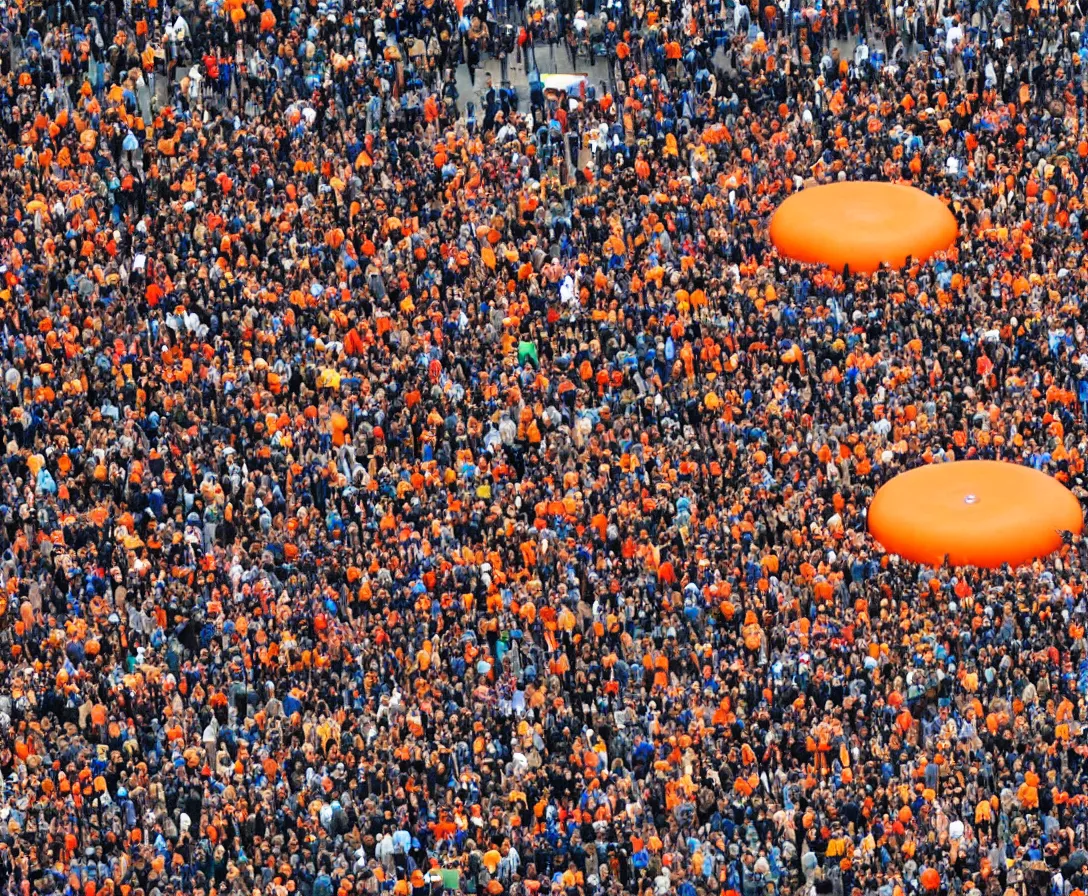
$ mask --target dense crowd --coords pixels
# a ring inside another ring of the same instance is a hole
[[[351,894],[802,896],[1081,894],[1088,885],[1088,551],[1076,537],[1057,555],[1019,570],[925,569],[887,555],[866,534],[866,505],[879,484],[909,467],[976,456],[1033,465],[1084,496],[1088,433],[1085,82],[1088,8],[1072,0],[925,3],[669,0],[454,5],[448,0],[309,0],[0,2],[0,439],[0,831],[0,892],[14,896],[347,896]],[[766,239],[770,212],[792,191],[843,178],[909,182],[947,200],[961,226],[955,248],[923,264],[856,277],[781,260]],[[608,73],[569,95],[543,89],[534,66],[546,57]],[[530,70],[528,91],[505,89],[509,66]]]

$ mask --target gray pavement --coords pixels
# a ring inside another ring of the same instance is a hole
[[[535,57],[541,74],[582,73],[589,75],[592,84],[608,80],[608,69],[604,57],[598,57],[592,67],[584,54],[579,56],[576,65],[572,65],[566,49],[563,45],[545,46],[536,48]],[[470,80],[467,66],[463,64],[458,67],[456,82],[460,97],[459,104],[463,111],[466,102],[473,101],[480,110],[480,100],[486,90],[486,74],[491,73],[495,87],[501,86],[501,62],[496,59],[486,59],[476,71],[475,87]],[[512,58],[509,65],[508,76],[512,87],[517,90],[520,109],[527,109],[529,104],[528,71],[525,65]]]

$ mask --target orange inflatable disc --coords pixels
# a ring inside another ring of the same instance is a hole
[[[946,557],[952,565],[997,568],[1006,563],[1014,567],[1045,556],[1060,548],[1064,531],[1081,533],[1084,519],[1078,499],[1057,480],[1030,467],[996,461],[960,461],[920,467],[898,475],[878,490],[867,511],[870,534],[889,552],[928,566],[940,566]]]
[[[847,264],[851,272],[873,272],[886,262],[894,268],[901,268],[908,258],[923,261],[954,244],[958,231],[957,220],[941,200],[911,186],[879,182],[841,182],[804,189],[788,197],[773,215],[770,226],[770,239],[782,256],[801,262],[824,264],[840,272]]]

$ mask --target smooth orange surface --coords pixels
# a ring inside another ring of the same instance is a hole
[[[852,272],[873,272],[884,263],[900,269],[908,257],[923,262],[935,253],[949,248],[956,240],[958,229],[957,220],[941,200],[911,186],[877,182],[843,182],[804,189],[786,199],[775,213],[770,224],[770,238],[780,254],[796,261],[824,264],[840,272],[847,264]]]
[[[1061,545],[1061,531],[1081,532],[1084,519],[1078,499],[1057,480],[1032,468],[998,461],[960,461],[920,467],[896,476],[877,491],[868,510],[868,523],[871,534],[887,551],[916,562],[938,567],[947,555],[952,565],[995,568],[1007,563],[1014,567],[1055,552]]]

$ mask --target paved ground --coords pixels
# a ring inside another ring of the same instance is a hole
[[[591,82],[595,84],[608,78],[607,64],[602,56],[591,67],[585,55],[580,56],[575,67],[571,62],[565,47],[557,45],[551,48],[547,46],[536,48],[536,61],[541,74],[576,73],[589,75]],[[458,66],[457,85],[460,96],[460,104],[463,110],[465,102],[475,101],[478,110],[480,106],[479,99],[486,89],[486,73],[491,73],[495,86],[500,86],[501,64],[498,60],[487,59],[477,71],[475,87],[470,80],[467,65]],[[528,84],[528,69],[514,59],[509,66],[509,81],[518,93],[520,108],[528,108],[529,97]]]

